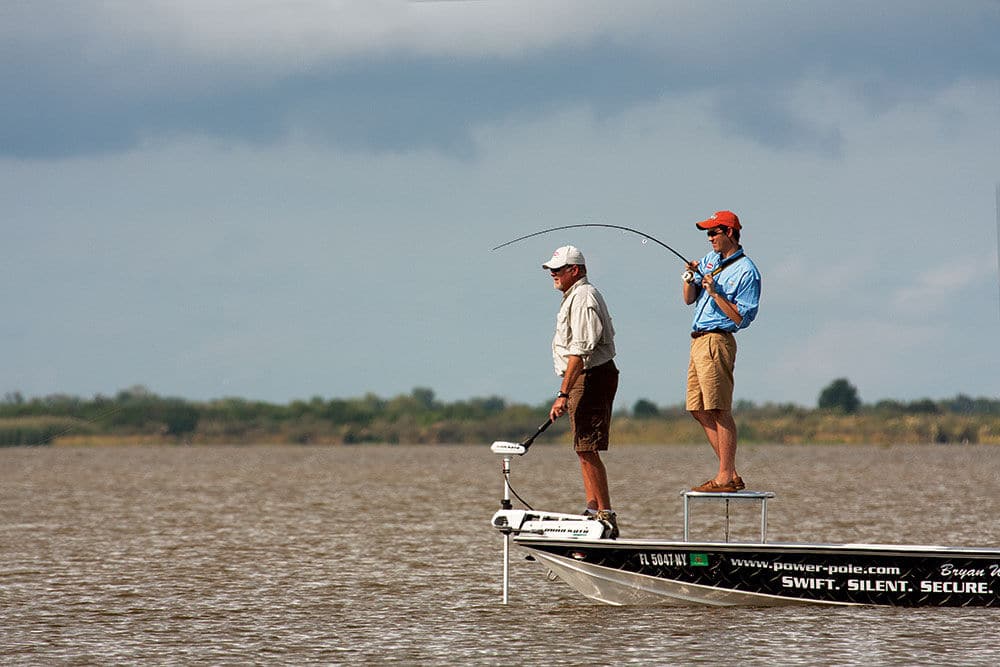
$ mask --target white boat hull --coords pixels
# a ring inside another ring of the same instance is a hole
[[[577,560],[553,555],[529,549],[535,559],[572,588],[588,598],[611,605],[671,605],[682,606],[699,605],[722,606],[780,606],[810,604],[810,600],[799,600],[683,582],[581,563]]]

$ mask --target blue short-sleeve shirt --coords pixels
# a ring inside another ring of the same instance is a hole
[[[744,253],[741,247],[730,257],[734,260],[726,265],[719,274],[714,276],[718,292],[735,305],[742,318],[742,323],[738,327],[715,303],[706,290],[702,290],[696,301],[692,326],[692,331],[723,330],[733,332],[748,327],[756,317],[758,311],[761,289],[761,276],[756,266]],[[704,275],[710,275],[723,261],[720,253],[713,251],[703,257],[699,262],[699,271]]]

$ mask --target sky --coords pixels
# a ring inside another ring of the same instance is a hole
[[[1000,396],[1000,291],[997,199],[1000,166],[1000,1],[732,2],[647,0],[118,0],[0,3],[0,267],[0,394],[108,396],[135,385],[190,400],[236,397],[273,402],[405,394],[424,386],[445,402],[493,396],[536,405],[558,390],[549,348],[560,297],[541,265],[560,244],[578,245],[614,317],[621,382],[616,406],[630,407],[641,398],[666,406],[683,402],[692,309],[681,300],[681,260],[637,234],[592,228],[547,233],[491,252],[509,239],[556,226],[596,223],[631,226],[696,259],[708,251],[707,238],[693,224],[724,208],[743,220],[743,247],[764,275],[759,318],[737,337],[736,400],[811,406],[830,381],[847,377],[865,402]]]

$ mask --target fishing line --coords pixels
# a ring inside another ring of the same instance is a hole
[[[996,209],[997,231],[997,260],[998,282],[998,290],[1000,290],[1000,183],[997,183],[996,188]],[[1000,309],[1000,292],[998,292],[998,309]]]
[[[26,444],[29,448],[48,444],[74,430],[95,423],[112,415],[124,409],[124,406],[118,405],[100,413],[89,419],[81,419],[79,423],[72,424],[62,430],[46,436],[35,442]]]
[[[575,224],[567,225],[546,229],[522,236],[501,244],[491,249],[491,252],[507,246],[517,242],[543,234],[561,230],[576,228],[597,227],[615,229],[633,233],[656,243],[672,253],[687,265],[691,262],[673,248],[656,238],[644,232],[628,227],[617,225],[601,223],[581,223]]]

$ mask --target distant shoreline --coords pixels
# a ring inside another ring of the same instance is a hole
[[[417,388],[410,394],[386,399],[370,394],[354,399],[314,399],[281,405],[230,398],[204,402],[159,397],[141,388],[134,388],[113,398],[56,396],[28,400],[10,395],[0,405],[0,446],[75,446],[241,444],[273,443],[330,445],[385,444],[447,444],[523,440],[547,419],[549,405],[510,404],[498,397],[477,398],[449,403],[437,401],[432,390]],[[874,405],[855,405],[849,410],[738,402],[734,409],[741,443],[796,444],[1000,444],[1000,400],[960,396],[948,400],[905,403],[884,400]],[[612,423],[613,443],[704,443],[702,429],[681,406],[661,407],[642,399],[629,409],[619,408]],[[568,421],[561,418],[543,436],[547,442],[568,442]]]
[[[1000,445],[1000,418],[919,416],[891,419],[869,416],[839,415],[820,415],[807,419],[738,417],[741,444],[815,445],[820,444],[892,445],[929,444],[977,444]],[[184,436],[172,436],[161,434],[67,434],[53,438],[48,444],[60,447],[103,447],[149,445],[193,445],[289,444],[327,446],[362,446],[366,444],[391,444],[442,445],[492,441],[506,438],[500,435],[483,434],[473,439],[449,440],[433,437],[423,429],[410,438],[403,431],[383,440],[346,441],[337,431],[310,433],[295,431],[265,434],[260,432],[231,433],[225,437],[207,437],[194,433]],[[697,424],[689,418],[643,418],[619,417],[612,424],[612,442],[623,444],[677,445],[704,443],[704,436]],[[568,443],[570,437],[566,429],[550,430],[545,438],[551,442]],[[451,429],[439,423],[436,428],[446,432]]]

